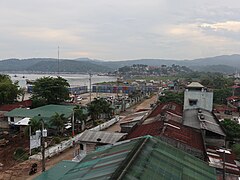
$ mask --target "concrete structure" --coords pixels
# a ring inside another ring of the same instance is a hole
[[[185,91],[184,94],[184,110],[188,109],[192,109],[201,108],[210,111],[212,111],[213,103],[213,92],[209,92],[204,86],[197,82],[193,82],[187,86]]]

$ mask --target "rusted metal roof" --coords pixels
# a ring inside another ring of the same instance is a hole
[[[111,144],[115,143],[121,139],[122,137],[126,135],[126,133],[117,133],[102,131],[85,130],[79,138],[78,140],[84,142],[100,143],[107,144]]]

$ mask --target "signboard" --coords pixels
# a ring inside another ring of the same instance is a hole
[[[36,136],[37,135],[33,135],[31,136],[30,137],[30,150],[34,148],[40,147],[41,145],[41,138]]]

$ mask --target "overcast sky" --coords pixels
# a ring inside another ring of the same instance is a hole
[[[112,60],[120,60],[144,58],[189,59],[227,54],[240,54],[240,0],[122,0],[0,0],[0,59],[14,58],[47,57],[57,58],[57,53],[58,45],[60,48],[60,58],[71,58],[88,57],[93,59]]]

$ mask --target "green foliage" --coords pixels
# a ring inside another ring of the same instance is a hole
[[[15,151],[13,155],[13,158],[18,161],[24,161],[28,159],[28,156],[27,151],[26,153],[22,147],[18,147]]]
[[[183,104],[184,100],[184,95],[181,91],[181,93],[177,93],[169,91],[164,92],[165,94],[165,96],[163,96],[159,97],[159,101],[162,103],[170,102],[174,102],[178,104]]]
[[[18,89],[19,85],[18,87],[18,82],[14,83],[13,83],[8,75],[4,75],[0,74],[0,104],[13,103],[16,99],[19,94],[20,94],[20,90]]]
[[[55,144],[59,144],[61,141],[60,137],[55,137],[54,136],[53,141]]]
[[[225,104],[226,102],[226,98],[232,95],[232,89],[230,88],[223,88],[221,89],[215,89],[213,92],[213,102],[217,104]]]
[[[233,84],[233,79],[224,77],[221,73],[206,73],[208,74],[203,74],[201,77],[201,81],[200,83],[204,86],[214,89],[221,89],[228,88],[228,87],[233,85],[234,83]]]
[[[240,138],[240,125],[236,122],[229,119],[225,119],[225,120],[220,122],[220,123],[224,128],[226,130],[227,138],[228,140],[232,140],[236,138]]]
[[[233,152],[236,154],[238,160],[240,160],[240,145],[238,142],[236,145],[235,143],[232,147]]]
[[[68,92],[69,83],[64,79],[60,77],[55,78],[51,77],[43,77],[36,80],[33,85],[33,99],[44,99],[47,103],[48,104],[58,104],[69,98],[69,90]]]
[[[31,108],[35,108],[40,107],[46,105],[47,105],[46,100],[42,98],[32,98],[32,104]]]
[[[67,124],[67,118],[64,117],[64,114],[61,114],[61,115],[57,113],[55,115],[51,117],[50,122],[51,126],[53,126],[57,127],[58,134],[60,131],[61,135],[63,133],[63,129],[65,125],[66,122]]]
[[[26,127],[24,133],[24,134],[27,138],[29,135],[29,130],[31,127],[31,135],[35,134],[36,131],[42,128],[42,124],[40,120],[37,118],[32,118],[31,120],[30,118],[29,124],[30,125]]]
[[[106,114],[110,119],[112,112],[113,109],[111,108],[111,104],[107,102],[107,101],[102,98],[99,99],[96,99],[89,104],[88,107],[89,114],[94,122],[95,122],[95,120],[99,119],[101,114]]]

